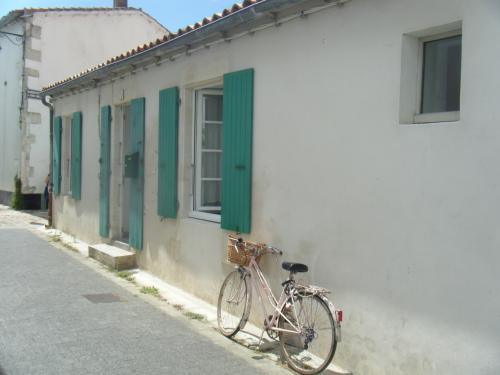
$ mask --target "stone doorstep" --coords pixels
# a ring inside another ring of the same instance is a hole
[[[97,244],[93,245],[88,245],[89,257],[93,258],[106,265],[116,270],[120,270],[132,268],[136,267],[136,254],[132,252],[124,250],[120,248],[106,244]]]

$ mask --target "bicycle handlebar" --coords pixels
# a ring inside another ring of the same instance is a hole
[[[283,251],[277,248],[270,245],[266,245],[266,249],[271,253],[276,254],[281,256],[283,255]]]
[[[283,251],[275,247],[268,244],[261,244],[266,251],[267,253],[276,254],[281,256],[283,255]],[[238,236],[239,237],[234,237],[230,235],[229,237],[234,240],[236,240],[240,243],[241,243],[245,242],[243,238]]]

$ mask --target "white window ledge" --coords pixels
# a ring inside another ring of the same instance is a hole
[[[428,123],[449,122],[460,121],[460,111],[454,111],[452,112],[442,112],[430,113],[416,114],[414,117],[414,123],[417,124]]]
[[[198,211],[192,211],[189,213],[189,217],[192,218],[207,221],[218,223],[222,222],[221,221],[221,216],[216,214],[212,214]]]

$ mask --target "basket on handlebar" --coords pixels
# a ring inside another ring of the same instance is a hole
[[[248,266],[250,262],[251,257],[257,253],[256,261],[259,262],[261,255],[259,251],[265,245],[249,241],[241,241],[237,238],[230,235],[228,238],[227,249],[227,258],[228,262],[242,266]]]

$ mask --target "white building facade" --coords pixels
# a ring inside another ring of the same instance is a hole
[[[40,102],[39,93],[42,87],[102,61],[111,56],[144,42],[162,37],[168,31],[151,17],[141,10],[126,8],[45,8],[13,10],[0,20],[0,76],[2,88],[0,92],[1,113],[0,118],[0,134],[2,147],[0,151],[0,203],[8,203],[14,188],[14,176],[20,176],[22,183],[25,202],[28,207],[36,208],[40,206],[40,195],[44,192],[45,178],[49,172],[49,109]]]
[[[499,189],[500,108],[497,104],[500,75],[495,70],[500,53],[490,46],[500,40],[500,4],[495,0],[469,1],[354,0],[343,2],[267,0],[247,3],[208,23],[172,36],[169,40],[119,58],[98,69],[55,84],[43,91],[55,102],[55,127],[64,129],[76,118],[81,154],[78,179],[60,172],[59,191],[54,200],[54,226],[89,243],[128,241],[136,251],[140,267],[215,304],[221,282],[231,268],[225,261],[226,236],[238,230],[248,239],[274,244],[285,251],[284,259],[309,264],[308,280],[333,290],[332,299],[344,309],[343,338],[333,362],[358,374],[496,374],[500,372],[500,302],[498,296],[500,282]],[[276,284],[286,276],[275,259],[263,259],[263,268]],[[57,141],[63,156],[70,140],[62,137]]]

